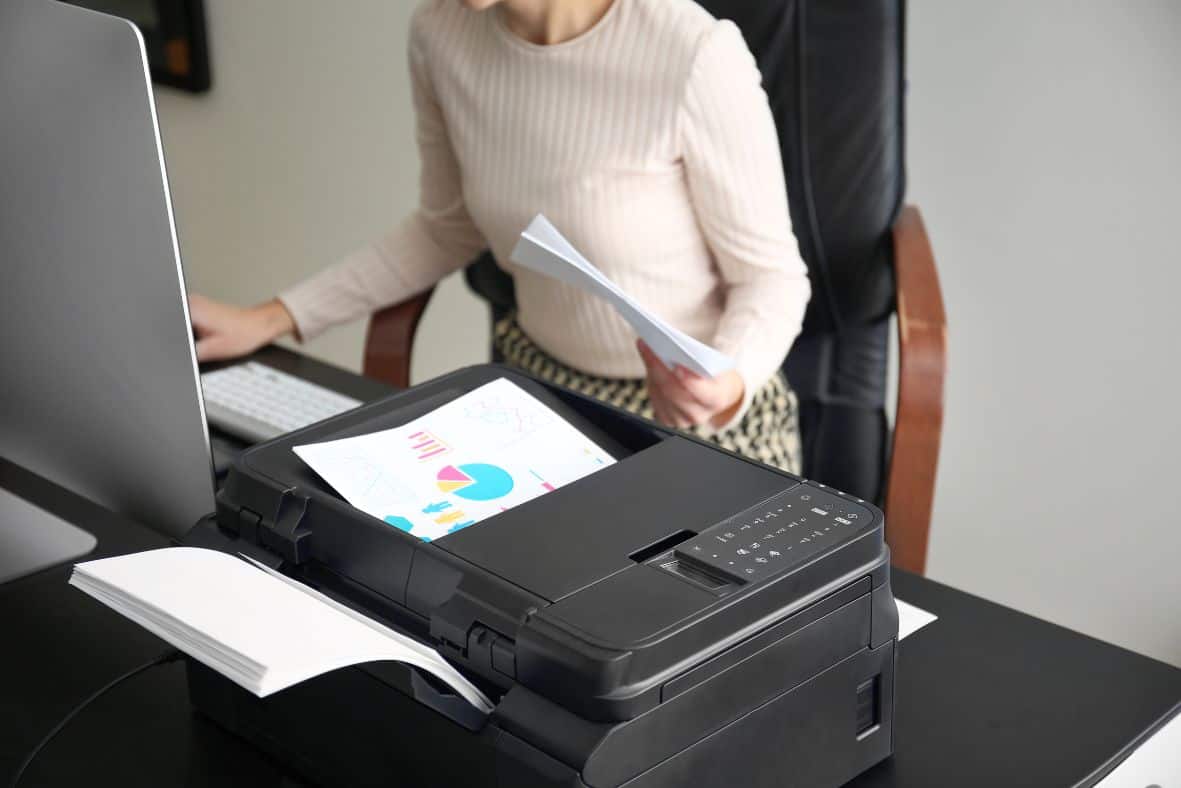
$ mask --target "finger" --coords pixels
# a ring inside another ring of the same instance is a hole
[[[672,404],[677,398],[676,388],[677,384],[670,371],[658,367],[649,371],[649,375],[646,382],[650,397],[655,403],[661,406],[665,413],[671,416],[674,410]]]
[[[702,376],[685,367],[678,365],[674,370],[674,377],[684,392],[699,404],[709,409],[716,409],[725,403],[720,402],[722,392],[717,379]]]
[[[637,345],[648,372],[648,388],[655,412],[659,412],[661,422],[681,429],[685,429],[708,420],[710,412],[690,394],[680,382],[672,369],[666,366],[643,340],[638,340]]]
[[[677,415],[674,409],[670,408],[668,398],[664,395],[660,385],[650,377],[647,382],[649,397],[655,420],[662,424],[673,427],[677,426]]]
[[[685,429],[708,420],[708,413],[695,403],[680,401],[674,397],[669,397],[667,393],[659,398],[660,407],[666,423],[681,429]]]
[[[646,350],[645,364],[648,374],[648,378],[658,389],[665,390],[679,386],[672,371],[657,357],[652,353],[650,349]]]
[[[702,424],[706,422],[711,418],[711,412],[697,405],[692,406],[682,407],[677,409],[677,417],[679,425],[684,429]]]
[[[697,425],[708,421],[712,414],[712,410],[702,405],[690,397],[682,390],[667,391],[666,409],[670,410],[676,418],[680,426],[684,427]]]
[[[654,420],[661,424],[667,425],[671,425],[671,421],[663,406],[653,402],[652,405],[652,415]]]
[[[651,368],[646,382],[650,397],[654,404],[659,406],[663,413],[671,420],[676,414],[676,408],[674,404],[676,400],[676,382],[669,370],[658,363],[655,368]]]
[[[708,401],[703,402],[701,397],[696,396],[685,384],[675,372],[670,372],[660,383],[661,392],[668,404],[688,418],[694,419],[696,423],[707,418],[716,408]]]
[[[656,354],[647,343],[640,339],[637,342],[637,347],[640,353],[641,357],[649,371],[656,370],[662,371],[668,375],[671,375],[671,371]]]
[[[689,419],[685,416],[673,410],[663,407],[659,409],[654,408],[654,412],[659,414],[656,420],[665,425],[677,429],[687,429],[691,424]]]
[[[664,406],[664,402],[658,385],[649,377],[646,384],[648,399],[652,412],[652,419],[662,424],[669,424],[668,413]]]

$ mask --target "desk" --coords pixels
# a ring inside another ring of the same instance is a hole
[[[1181,670],[896,569],[893,586],[899,597],[938,614],[940,619],[899,644],[895,756],[850,783],[851,788],[981,786],[1069,786],[1079,784],[1155,724],[1181,699]],[[41,755],[24,779],[27,786],[69,786],[95,783],[128,786],[299,786],[282,767],[189,710],[182,666],[176,663],[152,669],[112,691],[73,721]],[[45,732],[89,693],[113,677],[151,658],[166,647],[161,641],[65,583],[70,569],[60,566],[0,587],[0,780],[4,781]],[[164,546],[166,539],[2,460],[0,485],[91,531],[99,541],[95,558]],[[385,387],[284,351],[269,348],[259,359],[363,399],[381,395]]]

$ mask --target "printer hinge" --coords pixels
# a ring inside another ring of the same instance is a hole
[[[516,680],[515,649],[515,641],[478,623],[471,628],[468,636],[467,659],[469,664],[489,676],[497,673],[511,680]]]
[[[309,558],[311,530],[302,524],[308,503],[308,498],[295,496],[294,488],[284,491],[273,519],[264,518],[258,513],[246,507],[238,507],[237,531],[242,538],[279,556],[289,563],[301,565]]]

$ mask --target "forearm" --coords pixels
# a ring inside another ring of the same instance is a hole
[[[276,300],[283,304],[290,315],[299,337],[304,340],[313,338],[332,326],[352,321],[389,303],[397,302],[406,289],[398,276],[376,246],[372,245],[356,252],[279,294]]]
[[[329,327],[348,322],[413,296],[433,286],[445,275],[467,263],[483,246],[483,240],[471,232],[452,232],[446,228],[436,228],[419,212],[409,217],[390,234],[280,294],[279,299],[289,312],[302,339],[310,339]]]
[[[729,424],[741,417],[754,394],[781,366],[801,328],[810,290],[808,279],[802,270],[767,269],[743,281],[729,285],[725,308],[715,335],[714,346],[734,359],[745,388],[742,402],[732,415]]]

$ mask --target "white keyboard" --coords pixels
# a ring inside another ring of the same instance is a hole
[[[361,402],[256,362],[247,362],[201,375],[207,419],[211,425],[227,433],[254,442],[265,441],[357,407]]]

